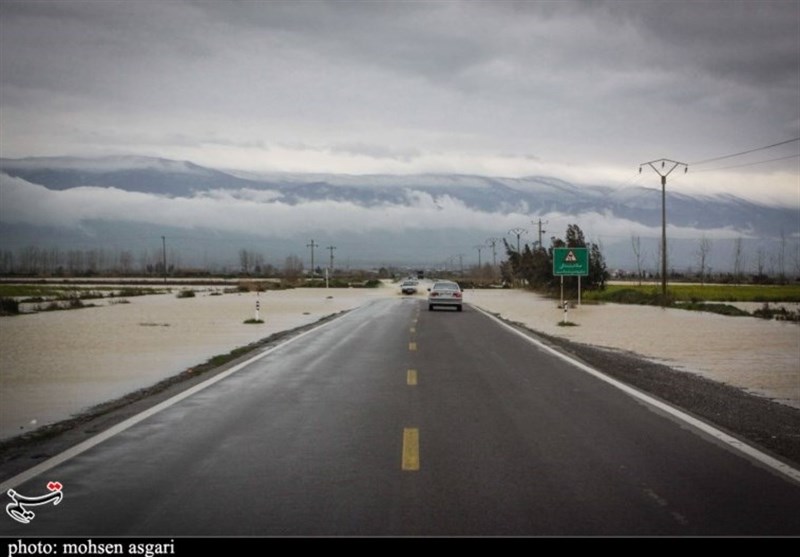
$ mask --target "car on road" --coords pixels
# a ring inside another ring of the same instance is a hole
[[[401,285],[401,292],[404,294],[414,294],[417,292],[418,282],[414,280],[405,280]]]
[[[429,311],[433,311],[434,307],[455,307],[458,311],[462,311],[463,292],[457,283],[450,281],[436,281],[430,289],[429,287],[428,303]]]

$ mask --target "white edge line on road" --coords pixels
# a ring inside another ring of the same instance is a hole
[[[330,320],[320,324],[258,354],[213,377],[179,393],[168,399],[123,421],[108,429],[14,476],[0,484],[0,493],[6,492],[72,458],[88,450],[150,417],[199,392],[274,352],[294,342],[335,322],[340,318],[359,309],[364,306],[359,306]]]
[[[483,309],[473,305],[472,307],[533,344],[580,369],[621,390],[629,395],[670,415],[686,423],[747,456],[778,473],[800,484],[800,471],[781,461],[734,437],[680,410],[610,377],[595,369],[574,359],[567,355],[526,334]]]

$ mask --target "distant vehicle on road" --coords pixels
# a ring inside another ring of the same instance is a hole
[[[428,301],[429,311],[433,311],[434,307],[438,306],[443,307],[455,307],[458,311],[462,311],[462,306],[463,296],[462,291],[457,283],[449,281],[436,281],[429,290]]]
[[[417,291],[418,282],[414,280],[405,280],[401,286],[401,290],[403,294],[415,294]]]

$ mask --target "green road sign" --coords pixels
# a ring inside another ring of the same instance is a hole
[[[553,274],[556,276],[587,276],[589,273],[589,267],[588,252],[587,248],[554,248],[553,261]]]

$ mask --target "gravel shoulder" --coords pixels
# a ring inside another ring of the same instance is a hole
[[[795,467],[800,467],[800,410],[748,393],[741,389],[650,361],[637,354],[588,345],[534,331],[519,323],[509,323],[553,347],[574,357],[595,369],[664,401],[730,434]],[[312,324],[277,333],[233,352],[229,361],[219,366],[205,364],[118,399],[95,407],[73,418],[0,442],[0,481],[6,480],[123,421],[251,357],[255,351],[267,349],[340,314],[324,318]]]

